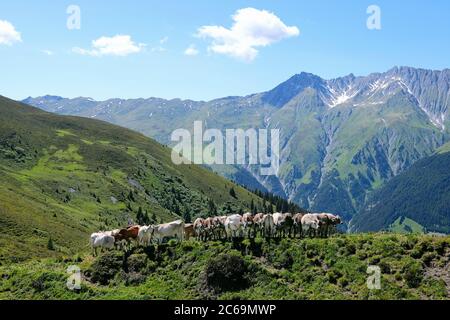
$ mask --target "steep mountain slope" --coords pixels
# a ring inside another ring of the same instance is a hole
[[[298,74],[270,91],[243,97],[231,97],[205,102],[198,102],[175,100],[167,101],[153,98],[146,100],[111,100],[96,103],[95,107],[83,108],[82,112],[75,111],[76,100],[47,98],[28,98],[27,102],[44,109],[69,114],[75,114],[107,120],[139,131],[165,144],[170,144],[170,133],[178,128],[192,129],[194,120],[203,120],[207,128],[279,128],[281,132],[281,163],[279,175],[267,177],[259,176],[257,166],[214,166],[215,171],[242,184],[266,189],[279,195],[284,196],[311,210],[338,212],[348,220],[361,208],[370,193],[423,157],[431,155],[437,148],[449,140],[450,70],[435,71],[405,67],[396,67],[386,72],[357,77],[351,74],[338,79],[326,80],[308,73]],[[82,106],[88,103],[89,99],[83,99]]]
[[[355,231],[375,231],[387,229],[398,220],[401,222],[405,219],[409,219],[417,223],[427,231],[432,232],[450,233],[450,170],[450,155],[448,143],[438,153],[417,162],[407,170],[391,180],[384,186],[373,193],[362,211],[352,220],[351,229]]]
[[[138,133],[97,120],[55,115],[0,96],[0,264],[7,260],[19,261],[35,256],[59,255],[63,253],[76,252],[86,247],[88,234],[93,231],[126,226],[128,222],[142,220],[158,222],[177,219],[182,215],[209,215],[215,206],[219,213],[232,211],[249,210],[251,202],[261,206],[262,200],[250,192],[199,166],[177,166],[172,163],[169,149]],[[236,196],[229,195],[232,187]]]

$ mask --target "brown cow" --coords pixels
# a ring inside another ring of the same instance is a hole
[[[263,221],[264,217],[264,213],[258,213],[254,215],[253,220],[253,221],[255,225],[255,233],[257,233],[259,232],[262,237],[264,234],[264,226]]]
[[[131,245],[131,241],[133,240],[137,240],[138,238],[140,226],[132,226],[127,228],[121,229],[118,233],[113,235],[115,239],[116,243],[118,243],[122,241],[126,241],[127,243]]]
[[[247,235],[250,239],[253,229],[253,233],[256,237],[256,233],[255,226],[254,217],[252,213],[244,213],[242,217],[242,221],[244,232],[244,233],[247,232]]]
[[[205,240],[212,239],[213,239],[218,236],[216,234],[217,227],[219,223],[219,220],[213,217],[208,217],[203,221],[203,225],[205,234]]]
[[[192,237],[195,237],[196,235],[195,231],[194,226],[193,224],[185,224],[184,229],[185,239],[188,240]]]

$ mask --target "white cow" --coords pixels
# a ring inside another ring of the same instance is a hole
[[[242,216],[238,214],[234,214],[227,217],[224,223],[225,227],[226,234],[228,238],[237,237],[241,236],[242,228]]]
[[[293,218],[291,213],[274,213],[273,216],[274,223],[276,232],[278,237],[284,236],[286,235],[291,236],[292,229],[293,225]]]
[[[104,232],[97,232],[99,233],[95,233],[91,234],[90,239],[90,244],[93,250],[95,255],[97,255],[97,248],[114,249],[115,239],[112,235],[110,235]]]
[[[139,229],[138,236],[138,240],[141,245],[149,245],[151,240],[153,229],[151,226],[141,226]]]
[[[120,230],[121,229],[114,229],[116,230],[102,232],[105,234],[110,236],[114,236],[118,234],[119,234]]]
[[[184,237],[184,223],[182,220],[179,220],[168,223],[154,226],[151,226],[152,232],[152,238],[155,238],[158,243],[162,243],[163,239],[167,237],[177,237],[177,238],[180,242],[183,241]]]
[[[308,235],[312,236],[316,235],[322,224],[317,214],[306,214],[302,217],[301,221],[303,233],[304,235]]]

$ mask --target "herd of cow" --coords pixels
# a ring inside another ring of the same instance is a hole
[[[158,244],[169,238],[176,238],[180,241],[187,240],[194,238],[201,241],[228,239],[247,237],[251,238],[258,236],[269,238],[292,237],[326,237],[336,231],[336,226],[342,223],[340,216],[327,213],[317,213],[299,214],[283,213],[265,214],[261,213],[255,214],[247,213],[242,215],[236,214],[225,216],[204,218],[198,218],[191,224],[186,224],[181,220],[163,224],[146,226],[132,226],[127,228],[93,233],[90,238],[90,244],[96,255],[97,248],[113,249],[115,247],[123,247],[136,242],[142,245],[150,245],[154,240]]]

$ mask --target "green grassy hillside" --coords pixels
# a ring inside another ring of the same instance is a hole
[[[376,231],[388,229],[391,224],[396,225],[399,220],[412,222],[407,230],[414,231],[424,231],[446,233],[450,233],[450,173],[449,169],[450,163],[450,152],[446,152],[448,145],[444,145],[436,154],[419,161],[406,171],[388,182],[385,186],[374,192],[364,208],[352,221],[352,231]]]
[[[59,256],[79,251],[86,248],[88,234],[99,229],[108,229],[126,225],[130,219],[138,223],[137,214],[150,222],[170,221],[183,216],[208,215],[215,206],[218,212],[248,210],[252,201],[259,205],[262,200],[246,190],[198,166],[189,165],[177,166],[171,162],[169,149],[138,133],[99,121],[82,118],[54,115],[0,96],[0,264],[36,257]],[[236,197],[229,195],[232,187],[235,191]]]
[[[436,238],[420,235],[372,234],[342,235],[327,239],[286,239],[269,242],[259,239],[254,241],[218,242],[202,243],[188,240],[180,245],[170,244],[157,248],[137,249],[128,253],[113,251],[94,258],[88,255],[43,260],[0,267],[0,299],[270,299],[449,299],[450,279],[448,275],[450,238]],[[81,291],[70,291],[65,287],[69,275],[66,271],[71,264],[78,266],[82,273]],[[367,286],[367,269],[369,265],[380,267],[380,290],[369,290]]]

